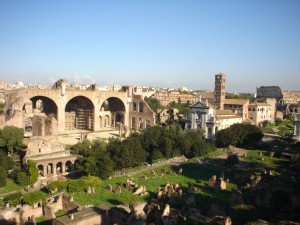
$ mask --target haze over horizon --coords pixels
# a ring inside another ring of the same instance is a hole
[[[286,90],[300,90],[300,1],[261,0],[247,1],[230,0],[226,1],[90,1],[5,1],[0,1],[0,81],[13,83],[18,80],[28,84],[52,84],[59,79],[64,78],[70,82],[75,79],[79,82],[88,84],[97,83],[102,86],[115,84],[128,85],[141,85],[159,87],[172,87],[176,88],[184,86],[190,89],[204,89],[213,90],[215,74],[222,72],[227,75],[227,92],[246,92],[255,93],[256,87],[277,85]]]

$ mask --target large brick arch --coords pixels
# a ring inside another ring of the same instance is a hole
[[[1,123],[1,126],[15,126],[20,128],[24,128],[24,106],[28,100],[33,99],[35,103],[36,98],[43,98],[45,100],[51,105],[46,113],[56,112],[57,126],[58,134],[64,134],[66,130],[66,126],[71,122],[65,119],[69,117],[66,114],[66,107],[68,107],[68,103],[78,96],[84,97],[89,100],[89,104],[93,106],[93,112],[91,120],[94,126],[88,129],[95,131],[101,130],[106,125],[110,125],[114,121],[116,126],[119,119],[125,126],[131,127],[131,118],[134,117],[150,118],[151,124],[155,124],[155,114],[142,99],[141,96],[134,95],[131,87],[125,87],[120,91],[98,91],[95,87],[94,89],[80,90],[74,87],[65,87],[63,88],[57,87],[55,88],[42,89],[36,88],[32,88],[12,90],[5,90],[4,94],[6,101],[4,112],[15,112],[11,115],[5,115],[4,122]],[[133,112],[132,107],[132,101],[138,102],[143,102],[144,106],[143,112],[138,112],[140,111]],[[106,100],[110,101],[112,106],[111,110],[105,112],[101,111],[101,107]]]
[[[119,99],[121,98],[115,96],[111,96],[111,97],[106,98],[102,103],[100,107],[102,107],[105,102],[107,101],[111,108],[108,110],[112,112],[118,111],[122,111],[126,112],[126,109],[125,104],[122,99]],[[100,109],[101,111],[101,108]]]
[[[40,95],[35,95],[37,96],[33,96],[26,101],[23,105],[23,110],[28,100],[29,102],[29,99],[32,103],[32,106],[34,110],[36,107],[36,102],[39,100],[43,101],[44,105],[44,110],[43,112],[47,115],[53,113],[55,113],[54,114],[56,118],[57,114],[58,107],[56,103],[53,99],[46,96]]]
[[[66,130],[72,129],[74,128],[84,130],[94,130],[94,125],[95,107],[93,102],[88,98],[84,96],[80,95],[76,96],[75,96],[66,103],[65,108],[65,117],[67,121],[65,123]],[[68,119],[71,118],[71,120]],[[72,125],[72,119],[73,123]],[[74,121],[73,118],[75,119]]]

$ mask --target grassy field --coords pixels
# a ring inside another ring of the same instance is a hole
[[[244,224],[248,221],[254,220],[260,218],[264,219],[264,210],[246,204],[243,209],[233,207],[229,207],[229,201],[231,194],[231,190],[237,186],[232,179],[232,174],[225,169],[225,178],[229,178],[233,181],[227,184],[227,190],[216,192],[208,186],[208,181],[211,176],[215,175],[219,176],[224,169],[218,167],[208,166],[197,162],[200,158],[193,158],[187,162],[180,165],[166,165],[152,169],[156,172],[156,177],[151,177],[151,167],[145,172],[140,172],[133,176],[127,175],[115,176],[109,180],[103,180],[101,184],[95,188],[96,193],[88,194],[83,192],[75,193],[70,193],[76,202],[83,206],[88,205],[93,205],[95,206],[103,204],[112,205],[126,204],[131,205],[138,202],[144,201],[149,202],[153,199],[157,199],[157,191],[158,187],[163,187],[168,183],[176,184],[181,183],[184,188],[183,193],[187,193],[188,184],[193,184],[197,189],[195,195],[195,199],[198,207],[202,209],[208,209],[211,203],[216,203],[224,206],[235,224]],[[251,167],[244,168],[248,175],[252,174],[256,171],[260,171],[266,167],[276,170],[284,168],[288,165],[288,160],[269,157],[267,151],[256,150],[249,151],[245,160],[251,164]],[[137,196],[132,194],[132,192],[123,187],[129,177],[140,186],[146,186],[148,194],[144,196]],[[182,198],[173,200],[169,203],[172,207],[180,209],[185,203],[188,194],[184,194]],[[114,191],[118,185],[122,185],[122,193],[118,194],[109,191],[105,188],[108,184],[112,185]],[[227,154],[227,151],[217,150],[205,156],[211,158],[221,155]],[[37,218],[37,225],[47,225],[51,224],[42,217]],[[148,166],[140,166],[142,167],[128,169],[123,172],[128,173],[138,170],[143,171]],[[161,175],[161,168],[172,173],[172,174]],[[59,211],[56,215],[57,217],[65,215],[65,211]],[[178,172],[181,167],[183,172],[180,176]],[[247,193],[245,192],[245,199],[247,199]],[[262,152],[263,156],[258,155]],[[215,159],[219,161],[224,159]]]
[[[271,169],[277,170],[280,169],[287,167],[289,160],[285,159],[281,159],[274,157],[270,157],[268,153],[268,151],[262,150],[252,150],[250,151],[249,151],[246,158],[244,159],[247,161],[256,164],[260,164]],[[260,156],[260,153],[262,153],[262,156]]]
[[[7,179],[7,185],[4,187],[0,189],[0,194],[1,194],[13,191],[17,191],[22,189],[25,187],[17,185],[15,182],[10,179]]]
[[[52,224],[51,221],[46,220],[45,217],[41,216],[43,217],[40,217],[36,218],[36,224],[39,225],[50,225]],[[55,213],[56,218],[58,218],[59,217],[67,214],[64,210],[60,210]]]
[[[294,126],[291,120],[285,119],[287,120],[283,120],[279,125],[273,124],[269,125],[265,127],[262,127],[262,132],[264,133],[268,133],[275,134],[273,130],[273,128],[277,129],[278,130],[284,130],[284,136],[288,136],[293,135],[294,131]],[[282,135],[280,132],[278,133]]]
[[[148,193],[146,196],[141,197],[132,195],[132,192],[122,188],[122,193],[118,195],[105,189],[106,185],[111,184],[114,190],[119,185],[123,186],[126,182],[127,176],[117,177],[110,180],[104,180],[100,186],[96,187],[96,194],[76,193],[73,195],[76,202],[82,205],[94,205],[107,204],[111,205],[122,204],[133,204],[142,201],[149,201],[156,197],[158,187],[164,186],[168,183],[174,183],[172,184],[180,183],[185,187],[184,191],[186,194],[188,185],[190,183],[197,187],[196,198],[199,204],[206,202],[210,202],[217,198],[222,203],[227,204],[229,198],[230,192],[226,191],[215,193],[214,190],[207,187],[207,182],[212,175],[220,176],[221,170],[219,169],[207,169],[203,164],[189,163],[180,165],[183,170],[183,175],[166,175],[160,176],[161,169],[177,172],[178,174],[179,166],[165,166],[153,170],[156,172],[156,177],[151,177],[151,172],[141,173],[132,177],[133,181],[139,185],[146,186]],[[183,202],[185,198],[174,202],[174,206],[178,205],[179,207]],[[229,183],[226,189],[230,190],[236,185]],[[144,180],[143,175],[148,178]]]

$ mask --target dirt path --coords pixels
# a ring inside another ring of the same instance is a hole
[[[231,149],[231,152],[233,152],[233,154],[237,154],[240,158],[240,160],[245,160],[241,157],[243,156],[249,152],[250,151],[252,150],[241,149],[243,148],[238,148],[234,147],[236,148]],[[223,154],[225,155],[221,155],[213,158],[220,158],[224,159],[227,158],[227,154]]]

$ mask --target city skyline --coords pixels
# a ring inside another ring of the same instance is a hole
[[[300,72],[300,1],[266,1],[247,2],[237,1],[162,1],[129,1],[125,2],[119,1],[110,2],[92,1],[85,3],[77,1],[0,1],[0,80],[11,83],[18,80],[28,84],[51,84],[62,78],[88,84],[97,83],[102,86],[117,84],[178,88],[184,86],[192,90],[203,89],[213,90],[214,75],[221,72],[227,75],[227,92],[246,92],[255,93],[256,87],[277,85],[287,90],[299,90]]]

